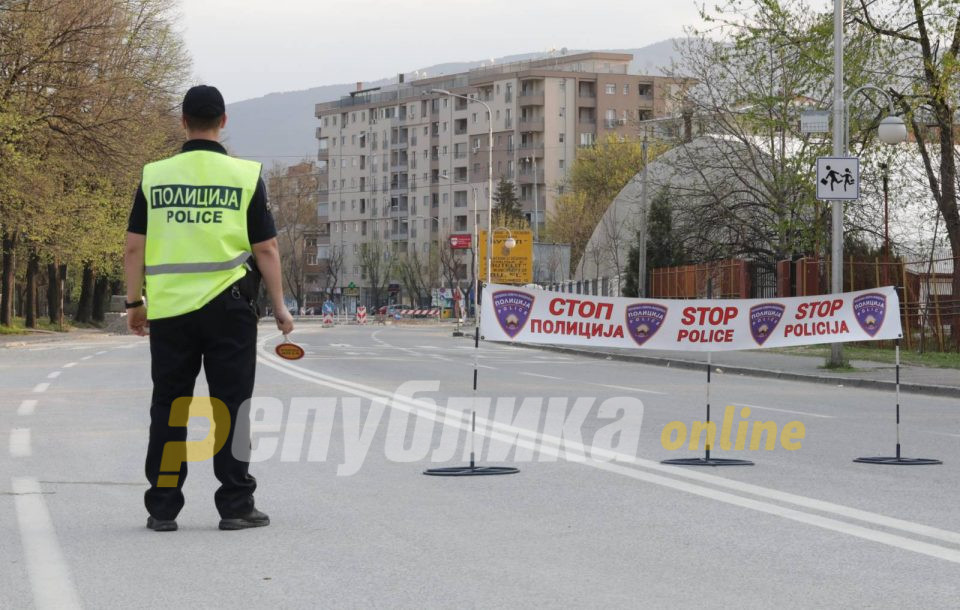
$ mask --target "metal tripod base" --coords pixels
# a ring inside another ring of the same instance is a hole
[[[519,469],[514,467],[486,466],[462,466],[458,467],[449,467],[429,469],[423,471],[423,475],[434,476],[452,476],[450,477],[463,476],[502,475],[519,473]]]
[[[709,457],[707,458],[684,458],[661,460],[661,464],[688,466],[751,466],[755,463],[749,460],[734,459],[716,458]]]
[[[942,460],[927,458],[910,458],[892,456],[888,457],[862,457],[852,460],[857,463],[893,465],[938,465],[942,464]]]

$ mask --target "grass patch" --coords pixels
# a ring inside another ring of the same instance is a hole
[[[926,352],[921,354],[901,348],[901,363],[906,364],[939,368],[960,369],[960,353],[948,352]],[[892,345],[887,345],[885,341],[883,347],[867,347],[862,345],[848,344],[844,345],[844,357],[849,360],[862,360],[893,364],[895,363],[895,351]],[[830,355],[830,345],[816,345],[790,348],[782,348],[774,350],[781,353],[821,357],[825,359]],[[829,368],[834,371],[856,370],[851,368]]]
[[[24,326],[24,319],[20,317],[15,317],[11,326],[0,325],[0,335],[22,335],[31,333],[35,330],[57,332],[68,332],[74,328],[70,323],[65,322],[62,330],[59,324],[51,324],[47,318],[42,318],[37,320],[37,324],[35,329],[29,329]]]

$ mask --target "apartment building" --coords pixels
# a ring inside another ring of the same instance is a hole
[[[343,259],[337,285],[366,285],[360,258],[360,243],[382,242],[391,253],[416,253],[428,257],[431,247],[444,247],[450,234],[474,233],[475,209],[482,229],[486,227],[488,161],[491,145],[493,182],[506,178],[514,183],[528,221],[542,229],[578,151],[608,134],[636,138],[637,122],[673,114],[672,101],[682,84],[672,79],[628,74],[631,54],[589,52],[478,68],[464,73],[424,78],[380,88],[365,89],[358,82],[357,90],[337,101],[316,104],[318,155],[321,186],[318,214],[329,226],[330,248],[341,248]],[[436,88],[469,97],[470,101],[433,92]],[[493,141],[488,141],[492,121]]]

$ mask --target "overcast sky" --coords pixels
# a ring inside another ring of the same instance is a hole
[[[692,0],[337,0],[180,0],[181,21],[187,46],[194,60],[194,79],[218,86],[229,103],[274,92],[304,89],[320,85],[373,80],[443,62],[487,59],[518,53],[546,51],[551,48],[590,49],[640,47],[682,34],[683,26],[701,23]]]

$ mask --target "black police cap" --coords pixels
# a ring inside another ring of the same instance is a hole
[[[183,114],[199,118],[215,118],[225,114],[225,105],[223,97],[216,87],[205,85],[199,85],[193,87],[188,90],[184,97],[182,105],[182,110]]]

